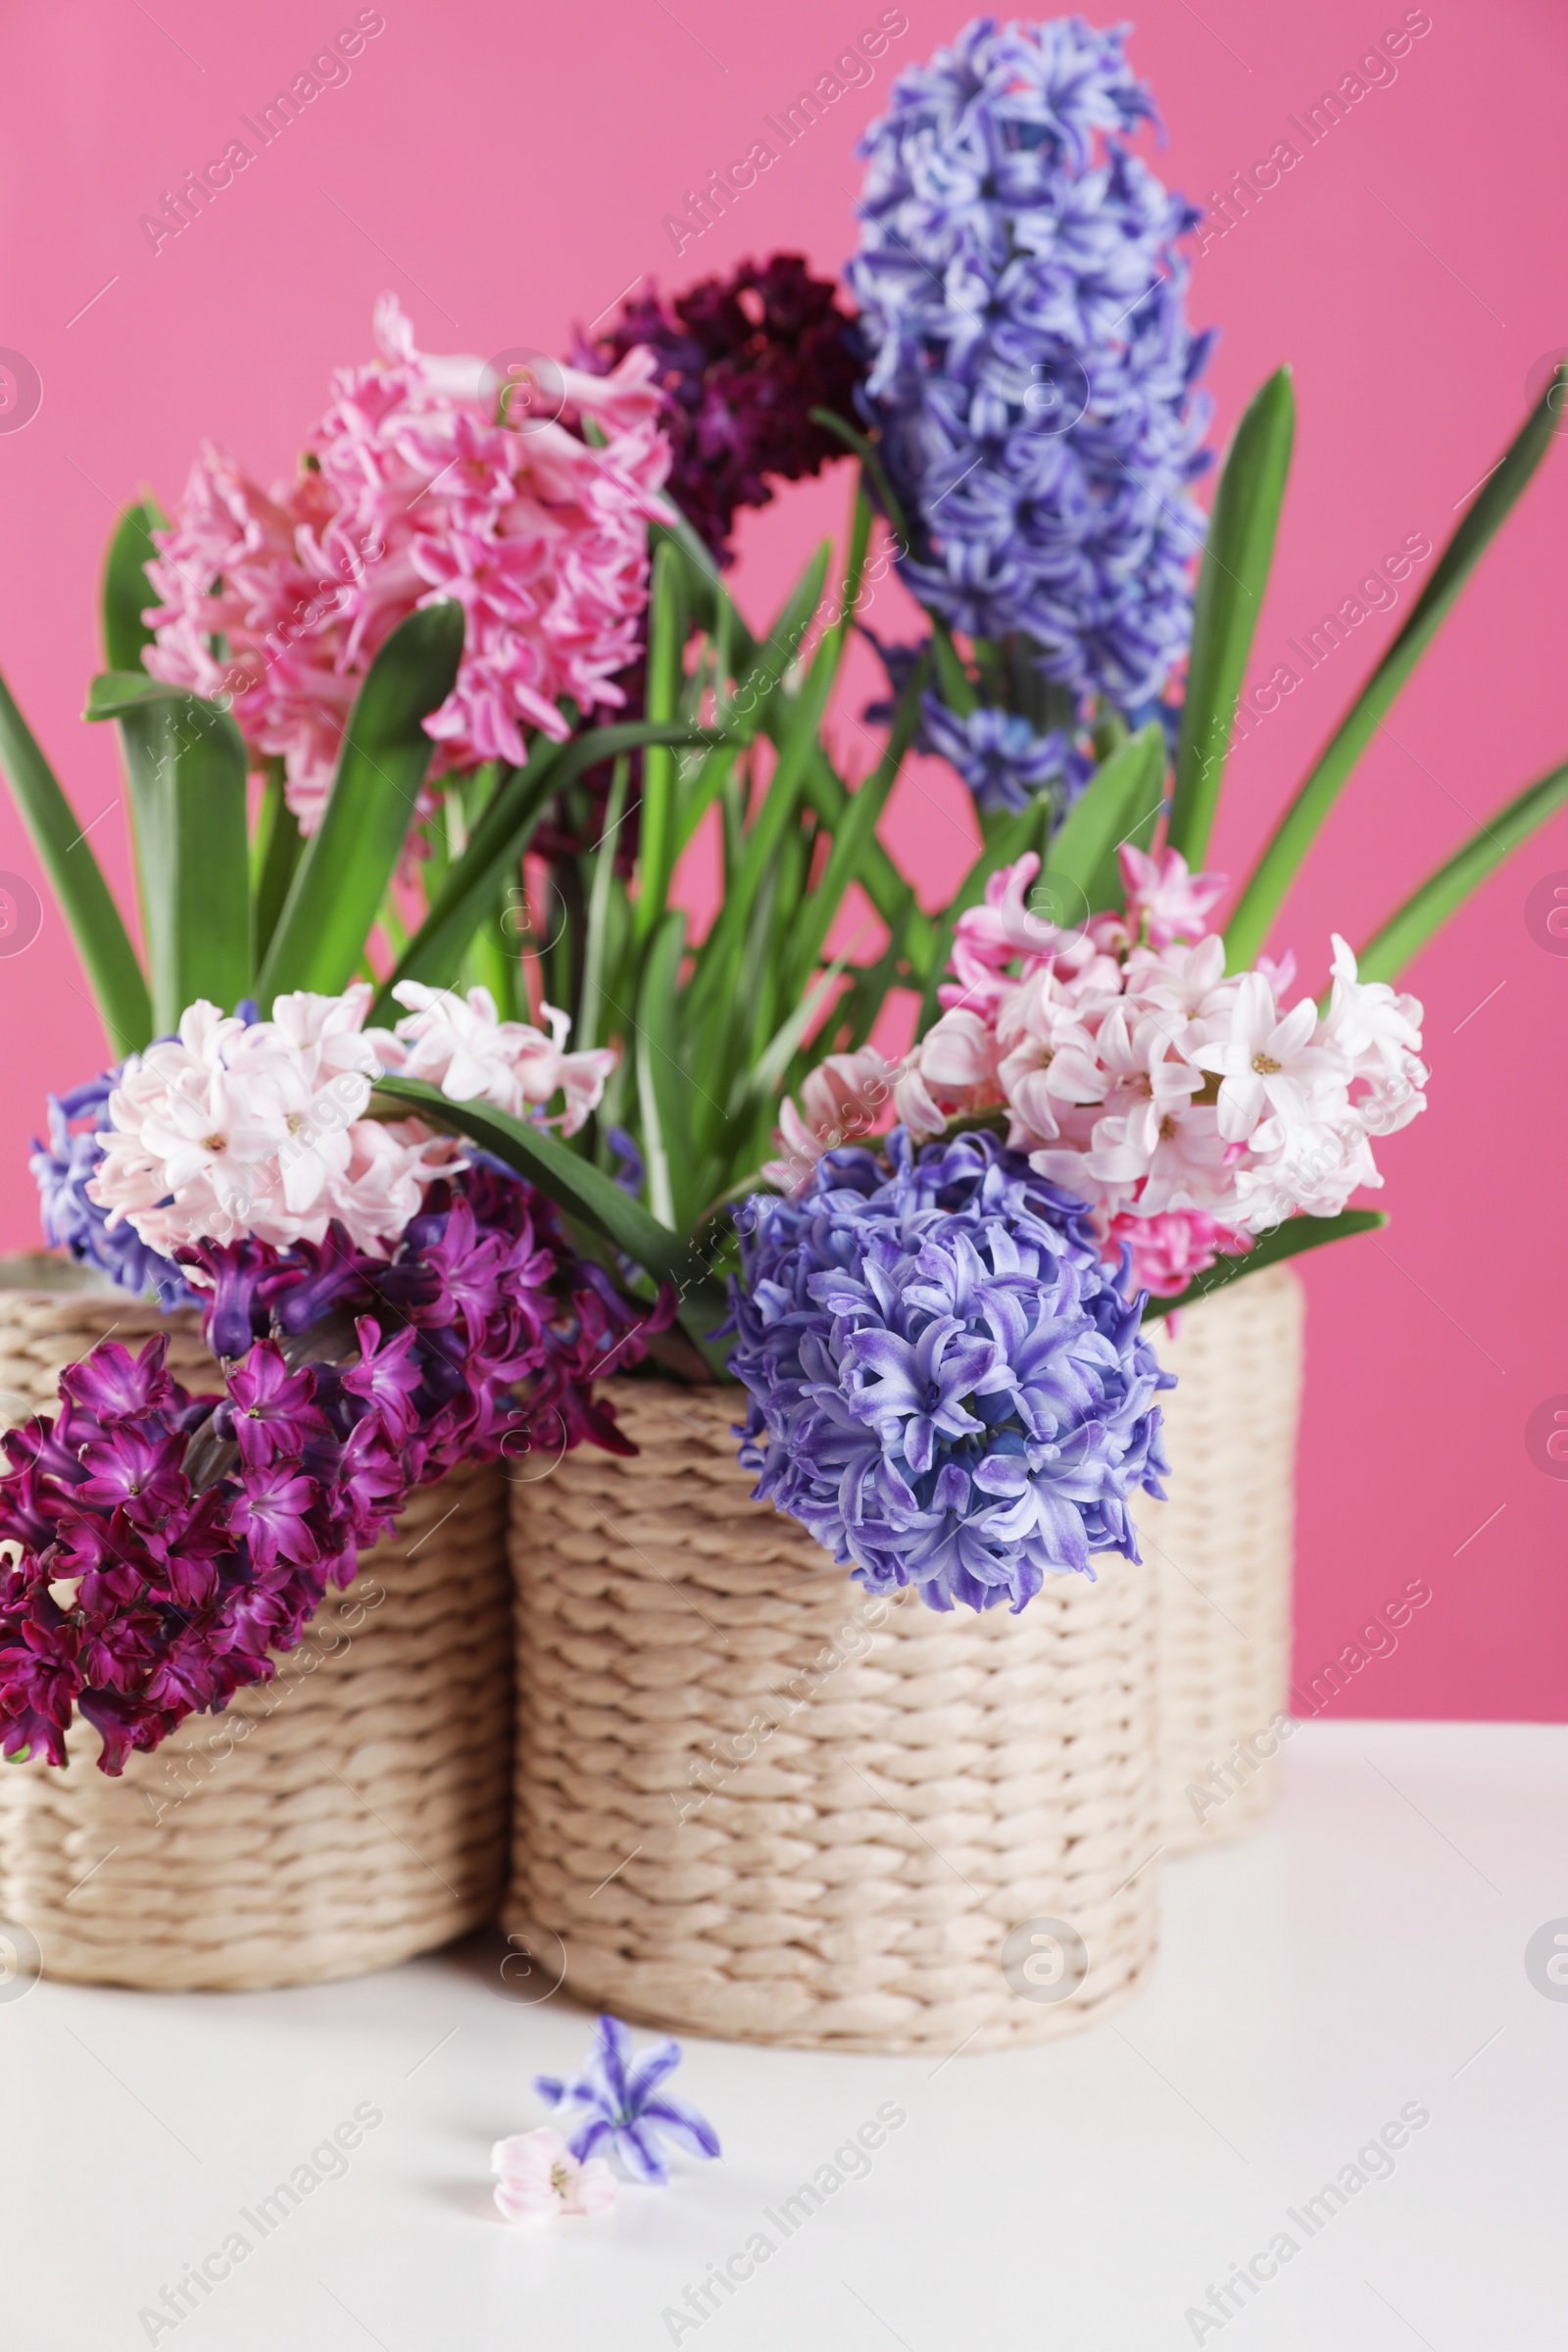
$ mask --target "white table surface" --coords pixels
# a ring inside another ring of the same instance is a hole
[[[677,2082],[721,2132],[722,2162],[683,2165],[667,2192],[624,2185],[612,2215],[541,2228],[507,2227],[489,2202],[491,2141],[548,2120],[530,2079],[571,2069],[587,2047],[589,2019],[559,1996],[532,2004],[504,1982],[491,1941],[350,1983],[269,1994],[164,1996],[38,1983],[0,2005],[0,2086],[7,2140],[0,2207],[0,2343],[6,2352],[109,2352],[153,2341],[188,2352],[477,2352],[480,2347],[626,2352],[677,2342],[709,2352],[1152,2351],[1200,2342],[1232,2352],[1534,2351],[1568,2341],[1568,1999],[1547,1998],[1526,1976],[1525,1946],[1544,1923],[1568,1916],[1568,1726],[1304,1725],[1287,1752],[1288,1795],[1262,1834],[1165,1870],[1163,1954],[1148,1990],[1097,2032],[1020,2054],[928,2060],[830,2057],[690,2040]],[[385,2121],[178,2326],[155,2330],[138,2315],[365,2102]],[[890,2100],[907,2113],[870,2164],[786,2240],[761,2218]],[[1311,2237],[1290,2218],[1408,2105],[1431,2120]],[[702,2325],[671,2326],[686,2289],[761,2229],[777,2250]],[[1243,2308],[1201,2330],[1187,2314],[1283,2230],[1300,2249]]]

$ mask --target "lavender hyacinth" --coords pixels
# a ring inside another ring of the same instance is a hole
[[[1126,26],[1099,32],[1077,17],[1039,24],[976,20],[929,64],[899,76],[889,112],[866,132],[861,248],[848,270],[872,364],[861,409],[880,429],[884,461],[915,544],[903,575],[922,604],[975,640],[1020,641],[1027,663],[1076,701],[1097,695],[1124,713],[1138,713],[1162,691],[1190,637],[1193,558],[1201,544],[1202,518],[1184,487],[1208,462],[1199,445],[1207,407],[1192,393],[1212,338],[1190,333],[1183,311],[1188,267],[1175,242],[1200,217],[1121,143],[1155,112],[1122,55]]]
[[[1064,805],[1077,797],[1092,770],[1092,763],[1076,751],[1061,728],[1040,737],[1022,714],[981,705],[962,717],[952,711],[929,691],[921,697],[922,745],[950,762],[969,788],[981,812],[998,813],[1025,808],[1047,786],[1056,785]]]
[[[901,1127],[885,1138],[885,1162],[865,1148],[828,1152],[796,1199],[754,1196],[743,1218],[742,1278],[730,1287],[738,1339],[729,1366],[752,1394],[741,1460],[760,1473],[756,1494],[794,1515],[869,1591],[914,1585],[931,1607],[1026,1605],[1050,1573],[1093,1573],[1091,1554],[1108,1549],[1139,1558],[1126,1500],[1137,1487],[1158,1497],[1164,1463],[1155,1392],[1172,1384],[1140,1330],[1143,1296],[1129,1302],[1105,1272],[1084,1204],[1033,1173],[1026,1158],[982,1129],[914,1150]]]
[[[107,1103],[122,1074],[119,1065],[64,1095],[48,1099],[49,1146],[35,1140],[29,1164],[39,1190],[45,1239],[51,1247],[64,1249],[74,1261],[98,1266],[120,1286],[141,1297],[154,1293],[164,1313],[196,1301],[178,1266],[141,1241],[128,1220],[110,1228],[107,1210],[87,1198],[86,1187],[104,1157],[96,1132],[109,1124]]]

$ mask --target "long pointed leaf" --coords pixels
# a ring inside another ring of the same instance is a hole
[[[875,834],[867,846],[858,878],[877,912],[889,929],[902,928],[906,952],[915,983],[923,986],[937,952],[937,923],[918,906],[912,889]],[[844,822],[850,797],[820,745],[812,745],[805,781],[806,797],[832,833],[837,834]],[[947,952],[944,944],[937,966],[938,976]]]
[[[846,448],[858,457],[888,520],[906,548],[910,545],[907,523],[883,466],[878,449],[866,436],[834,412],[814,407],[810,412],[812,420],[842,441]]]
[[[77,818],[4,682],[0,678],[0,755],[15,801],[68,922],[110,1039],[118,1055],[145,1047],[153,1035],[150,993],[122,917]]]
[[[634,910],[634,938],[646,941],[662,917],[675,861],[678,822],[675,758],[668,748],[655,744],[644,750],[639,848],[640,888]],[[655,551],[651,582],[646,710],[650,721],[668,723],[674,720],[679,704],[688,619],[681,589],[682,567],[677,551],[666,546]]]
[[[1348,1208],[1333,1218],[1294,1215],[1257,1241],[1245,1255],[1222,1257],[1174,1298],[1151,1298],[1144,1308],[1143,1322],[1147,1323],[1197,1303],[1231,1283],[1301,1253],[1336,1241],[1382,1228],[1390,1222],[1387,1212]]]
[[[810,894],[797,929],[797,942],[791,963],[792,983],[797,994],[807,986],[848,886],[862,875],[876,829],[917,725],[920,675],[917,670],[901,697],[889,738],[876,767],[849,798],[845,821],[834,834],[828,860],[817,886]]]
[[[1114,879],[1107,896],[1105,876],[1115,877],[1115,852],[1149,817],[1157,816],[1162,798],[1166,754],[1164,735],[1157,721],[1151,721],[1140,733],[1124,741],[1097,771],[1053,837],[1049,852],[1049,871],[1084,891],[1092,912],[1114,903],[1119,892]]]
[[[551,1130],[534,1122],[517,1120],[483,1102],[454,1102],[423,1082],[389,1076],[377,1081],[377,1094],[399,1107],[399,1116],[411,1109],[432,1126],[467,1137],[503,1160],[593,1231],[635,1259],[656,1280],[668,1280],[680,1287],[700,1286],[706,1270],[685,1239],[655,1218],[604,1171],[562,1142]]]
[[[835,677],[844,640],[830,631],[816,648],[806,683],[792,704],[788,724],[761,806],[746,834],[740,871],[728,889],[699,957],[693,988],[705,1000],[735,942],[746,933],[762,879],[777,862],[788,824],[796,807]]]
[[[1295,406],[1290,368],[1281,368],[1256,393],[1239,422],[1216,490],[1200,575],[1184,701],[1169,840],[1196,871],[1206,857],[1236,710],[1268,579],[1294,441]]]
[[[548,804],[582,771],[652,742],[710,745],[723,739],[717,731],[681,724],[659,726],[647,721],[629,721],[582,733],[564,746],[534,741],[527,765],[513,772],[484,812],[461,856],[453,861],[419,928],[376,1001],[372,1019],[386,1018],[392,1003],[391,990],[400,980],[415,979],[438,986],[451,985],[460,957],[497,888],[517,863]]]
[[[612,946],[611,929],[615,882],[615,842],[624,813],[629,786],[629,758],[623,754],[614,760],[603,833],[594,853],[593,875],[588,901],[583,985],[575,1041],[578,1051],[588,1051],[600,1044]]]
[[[679,968],[685,946],[685,915],[673,908],[663,916],[646,958],[638,997],[634,1051],[650,1202],[654,1215],[677,1231],[687,1231],[703,1196],[695,1186],[689,1079],[680,1061],[679,1019],[676,997]]]
[[[1567,760],[1548,771],[1494,815],[1416,890],[1369,940],[1357,958],[1362,981],[1391,981],[1405,967],[1463,902],[1533,832],[1568,802],[1568,764]]]
[[[328,994],[341,991],[356,968],[408,835],[434,746],[421,722],[443,703],[456,677],[464,644],[464,613],[457,602],[445,601],[411,612],[377,653],[354,705],[324,813],[299,866],[258,982],[264,1014],[278,994],[302,988]]]
[[[1238,971],[1252,965],[1299,864],[1360,754],[1450,611],[1472,570],[1528,484],[1556,431],[1568,366],[1559,368],[1448,542],[1410,615],[1325,747],[1265,849],[1225,930],[1229,967]]]
[[[158,601],[143,568],[157,552],[150,536],[151,529],[168,523],[157,504],[148,496],[125,511],[110,544],[106,561],[102,600],[102,624],[105,665],[109,671],[129,672],[141,669],[143,649],[153,641],[153,633],[141,615]]]
[[[264,793],[252,854],[252,881],[257,960],[264,958],[277,925],[305,847],[296,816],[286,802],[281,760],[272,762]]]
[[[143,672],[111,673],[93,680],[86,716],[91,720],[117,716],[128,787],[139,876],[155,1028],[161,1033],[174,1030],[185,1007],[202,998],[229,1011],[251,992],[254,975],[254,938],[246,811],[248,750],[233,719],[215,704],[182,690],[146,696]]]
[[[686,567],[686,587],[697,625],[716,640],[726,638],[733,666],[731,674],[741,674],[755,662],[760,647],[734,605],[714,559],[685,517],[676,516],[668,523],[652,523],[649,532],[650,547],[670,546],[678,551]]]

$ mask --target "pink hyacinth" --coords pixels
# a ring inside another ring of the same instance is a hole
[[[1177,852],[1122,849],[1126,911],[1095,913],[1075,932],[1042,921],[1026,905],[1040,862],[1032,853],[989,879],[985,903],[958,917],[941,1015],[901,1063],[893,1090],[896,1115],[917,1141],[1004,1106],[1010,1147],[1028,1152],[1034,1169],[1089,1204],[1109,1262],[1130,1249],[1134,1287],[1173,1298],[1223,1255],[1239,1254],[1291,1215],[1337,1216],[1359,1187],[1381,1185],[1371,1142],[1403,1126],[1425,1106],[1419,1003],[1383,984],[1361,982],[1352,951],[1335,934],[1332,1000],[1325,1015],[1306,998],[1288,1009],[1279,1000],[1294,981],[1294,957],[1228,974],[1223,937],[1207,928],[1224,877],[1191,873]],[[763,1172],[793,1192],[827,1143],[807,1080],[805,1119],[786,1102],[781,1126],[791,1156]]]
[[[1168,1210],[1148,1217],[1122,1212],[1110,1219],[1106,1233],[1107,1252],[1114,1253],[1125,1244],[1132,1251],[1131,1286],[1134,1291],[1146,1289],[1156,1297],[1178,1297],[1199,1273],[1208,1271],[1219,1255],[1240,1255],[1252,1247],[1251,1236],[1222,1224],[1200,1209]]]
[[[246,1236],[278,1249],[322,1242],[335,1221],[356,1248],[388,1256],[435,1184],[466,1164],[456,1141],[416,1118],[384,1120],[372,1114],[376,1079],[392,1070],[430,1081],[452,1101],[485,1100],[514,1116],[544,1115],[556,1096],[564,1132],[573,1133],[598,1103],[616,1055],[612,1049],[567,1052],[568,1018],[552,1012],[550,1037],[528,1023],[500,1021],[487,990],[474,989],[466,1002],[446,992],[405,982],[393,993],[412,1009],[393,1032],[364,1030],[373,991],[358,981],[337,997],[299,991],[276,999],[271,1019],[245,1023],[201,1001],[185,1011],[177,1034],[126,1058],[109,1099],[102,1159],[86,1190],[112,1228],[126,1220],[147,1245],[171,1257],[180,1247]]]
[[[547,367],[550,414],[525,409],[478,358],[431,358],[416,350],[411,323],[389,295],[374,310],[379,359],[336,373],[329,411],[310,438],[300,473],[267,496],[226,454],[207,445],[195,463],[174,526],[154,534],[161,553],[148,571],[162,602],[147,614],[158,639],[145,658],[152,674],[210,697],[226,695],[252,751],[284,759],[287,801],[307,833],[318,823],[352,702],[375,653],[414,609],[452,597],[465,609],[465,649],[453,692],[424,724],[438,748],[435,771],[467,770],[493,758],[522,764],[528,729],[563,739],[571,731],[559,703],[569,696],[583,712],[624,700],[613,678],[634,660],[648,578],[647,520],[669,517],[658,494],[670,465],[650,355],[633,350],[607,378]],[[590,417],[607,438],[596,448],[569,426]]]
[[[614,2202],[617,2184],[607,2161],[600,2156],[578,2161],[560,2132],[546,2127],[499,2140],[492,2149],[492,2171],[497,2177],[495,2203],[508,2222],[554,2220],[567,2216],[585,2216],[608,2210]]]

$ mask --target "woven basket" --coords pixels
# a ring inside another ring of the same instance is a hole
[[[1239,1836],[1262,1820],[1278,1794],[1280,1724],[1288,1714],[1295,1459],[1303,1360],[1304,1294],[1293,1271],[1281,1265],[1241,1279],[1180,1315],[1176,1334],[1156,1324],[1152,1335],[1163,1366],[1179,1376],[1176,1390],[1161,1396],[1172,1473],[1164,1504],[1138,1497],[1134,1509],[1142,1547],[1160,1586],[1160,1740],[1166,1855]]]
[[[740,2039],[845,2050],[953,2052],[1022,2044],[1084,2027],[1123,2002],[1149,1969],[1156,1946],[1158,1812],[1153,1575],[1107,1558],[1099,1583],[1063,1575],[1022,1613],[933,1613],[907,1592],[890,1603],[861,1592],[793,1520],[753,1501],[732,1432],[740,1393],[618,1379],[608,1386],[638,1457],[580,1449],[514,1495],[519,1725],[514,1884],[504,1924],[575,1997],[647,2022]]]
[[[29,1761],[0,1769],[0,1916],[31,1931],[48,1976],[157,1988],[240,1989],[322,1981],[368,1972],[440,1945],[493,1919],[504,1883],[511,1717],[505,1480],[497,1469],[464,1466],[438,1486],[416,1492],[394,1534],[363,1555],[354,1585],[328,1599],[271,1684],[241,1691],[220,1716],[193,1716],[153,1753],[133,1755],[118,1780],[96,1770],[97,1735],[76,1723],[65,1770]],[[57,1371],[111,1331],[131,1346],[168,1329],[171,1368],[184,1384],[208,1391],[222,1384],[190,1314],[167,1318],[118,1293],[0,1290],[0,1405],[9,1423],[55,1404]]]

